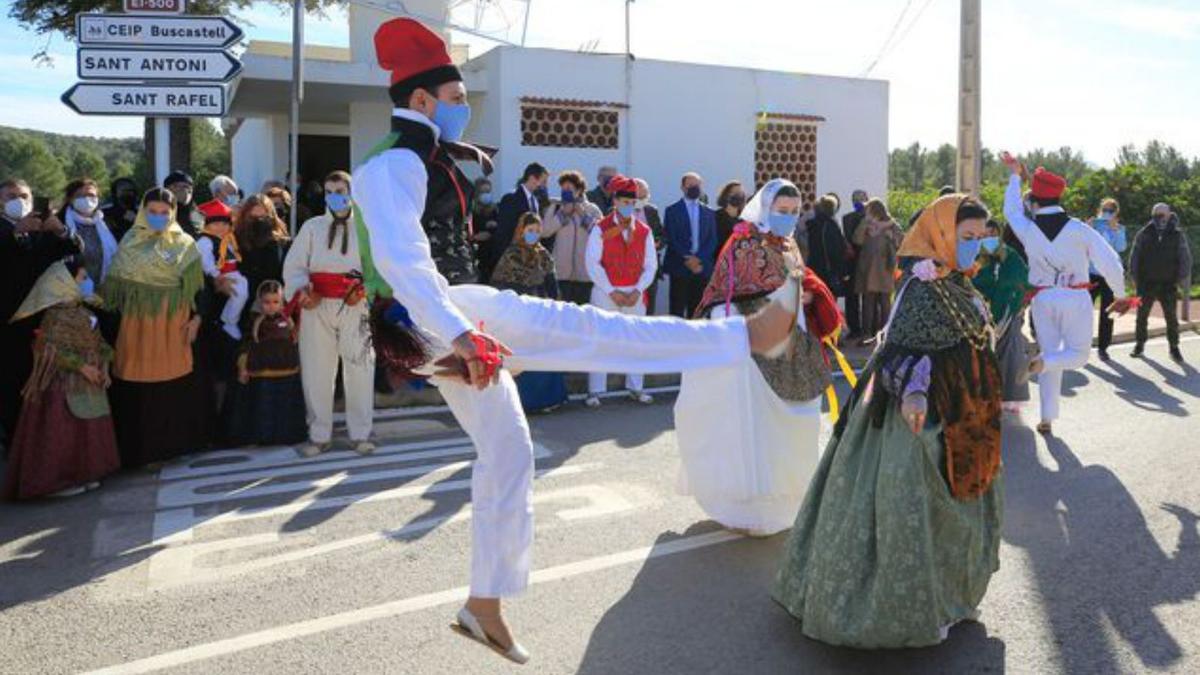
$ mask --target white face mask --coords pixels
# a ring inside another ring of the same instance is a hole
[[[12,220],[19,220],[29,214],[32,210],[32,204],[24,199],[18,198],[14,198],[7,201],[4,206],[5,215]]]
[[[86,216],[92,215],[98,206],[98,198],[93,196],[81,196],[75,198],[72,203],[74,210],[80,214]]]

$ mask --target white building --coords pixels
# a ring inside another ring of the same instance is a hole
[[[732,178],[757,185],[776,175],[793,179],[810,196],[832,191],[846,198],[854,187],[883,195],[887,185],[888,83],[882,81],[639,59],[615,55],[500,46],[471,59],[458,45],[452,51],[465,76],[474,115],[466,139],[500,148],[494,179],[501,190],[509,191],[528,162],[539,161],[553,172],[577,168],[592,182],[599,166],[611,163],[624,173],[647,179],[660,206],[677,200],[681,173],[691,170],[704,175],[712,199],[721,183]],[[305,56],[306,95],[301,110],[299,166],[302,177],[318,179],[331,169],[354,167],[389,129],[388,74],[376,65],[372,36],[377,26],[392,16],[353,3],[349,7],[350,49],[307,46]],[[265,179],[284,177],[288,163],[288,113],[291,69],[289,44],[252,41],[243,57],[244,72],[231,108],[233,169],[237,183],[253,190]],[[425,16],[446,16],[447,1],[427,0],[405,4]]]

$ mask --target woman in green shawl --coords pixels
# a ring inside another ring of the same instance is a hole
[[[919,647],[943,641],[953,623],[974,618],[998,561],[1002,507],[1000,376],[993,348],[993,329],[982,300],[970,282],[987,217],[986,208],[963,195],[946,195],[926,208],[898,251],[901,259],[919,259],[899,293],[893,313],[823,456],[788,541],[773,597],[800,622],[803,634],[827,643],[863,648]]]
[[[100,292],[108,307],[121,315],[113,368],[112,402],[122,465],[158,467],[164,460],[203,448],[208,417],[207,396],[194,370],[193,344],[200,326],[195,300],[204,283],[200,257],[194,241],[175,220],[176,205],[172,193],[157,187],[146,192],[132,228],[122,239]]]

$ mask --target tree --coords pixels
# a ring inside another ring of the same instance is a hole
[[[957,179],[957,147],[948,143],[939,146],[937,150],[931,153],[927,153],[923,159],[924,167],[924,187],[939,188],[946,185],[955,186]]]
[[[0,129],[0,179],[23,179],[28,183],[34,193],[41,196],[56,197],[61,194],[67,181],[62,165],[41,140]]]
[[[81,178],[90,178],[96,181],[103,189],[107,189],[109,182],[109,175],[108,168],[103,158],[96,153],[88,149],[81,149],[76,152],[68,165],[70,173],[70,179]]]
[[[191,172],[197,183],[196,196],[198,200],[209,200],[208,182],[214,175],[231,173],[229,147],[224,134],[211,122],[204,120],[197,120],[191,126],[192,160]]]

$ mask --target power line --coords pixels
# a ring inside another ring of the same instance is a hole
[[[875,57],[862,73],[862,77],[868,75],[882,57],[886,49],[896,34],[902,22],[913,3],[913,0],[908,0],[897,18]]]
[[[864,76],[870,72],[877,64],[889,55],[897,47],[903,43],[914,27],[920,20],[925,12],[932,4],[934,0],[926,0],[921,6],[896,40],[882,52],[876,60],[868,69]]]

